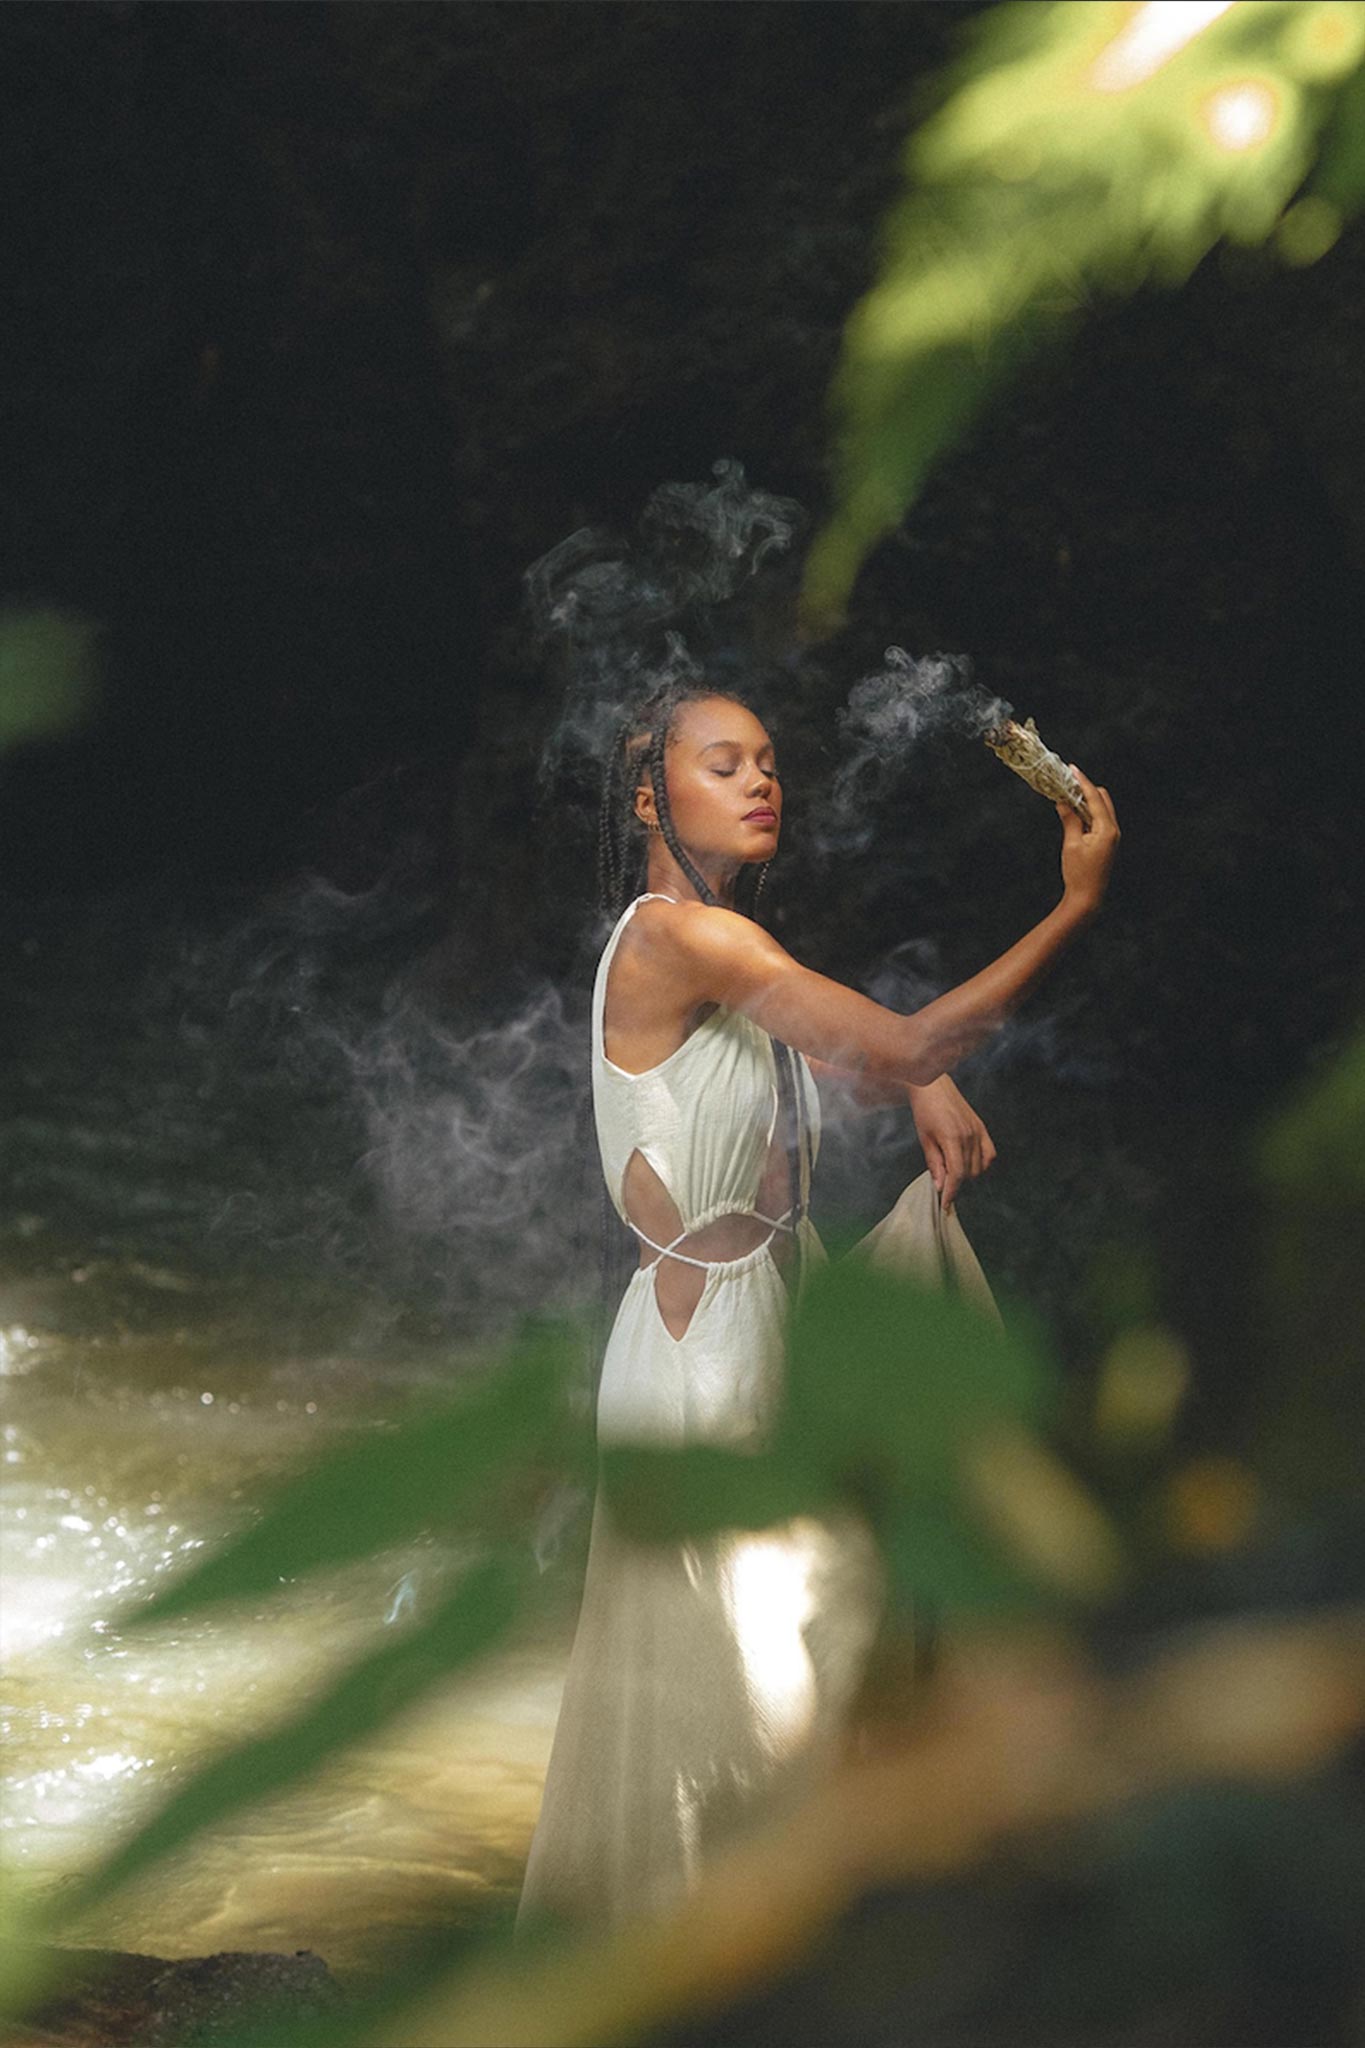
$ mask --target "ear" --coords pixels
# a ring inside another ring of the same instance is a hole
[[[657,812],[652,781],[647,780],[642,782],[636,787],[634,803],[634,814],[636,819],[647,826],[657,823]]]

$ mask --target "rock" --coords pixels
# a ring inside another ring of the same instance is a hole
[[[238,2034],[245,2019],[263,2015],[276,2021],[313,2019],[338,2007],[346,1995],[322,1959],[306,1949],[292,1954],[234,1952],[177,1960],[109,1951],[71,1950],[59,1954],[63,1991],[36,2011],[25,2025],[6,2034],[6,2048],[209,2048]]]
[[[231,1952],[174,1962],[155,1978],[149,1990],[154,2012],[147,2038],[148,2048],[193,2048],[228,2039],[239,2032],[244,2015],[264,2014],[277,2021],[288,2018],[313,2019],[338,2006],[344,1994],[320,1956],[303,1949],[292,1955]]]

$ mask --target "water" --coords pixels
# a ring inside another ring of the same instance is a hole
[[[4,1472],[0,1522],[4,1862],[12,1882],[41,1896],[72,1882],[203,1760],[298,1705],[356,1654],[416,1617],[459,1560],[440,1531],[349,1571],[284,1588],[268,1603],[136,1633],[119,1626],[120,1612],[249,1516],[273,1480],[347,1429],[393,1417],[482,1354],[476,1337],[443,1310],[411,1246],[367,1245],[358,1109],[341,1090],[319,1103],[291,1060],[250,1051],[238,1004],[231,1035],[187,1032],[193,1003],[162,1000],[183,950],[146,906],[126,905],[101,934],[91,920],[34,919],[10,941],[22,960],[23,1048],[4,1073],[8,1165],[0,1205],[0,1371]],[[229,1948],[314,1949],[339,1971],[370,1966],[395,1936],[436,1918],[466,1922],[514,1896],[539,1798],[571,1623],[570,1589],[557,1609],[457,1686],[451,1683],[301,1789],[245,1811],[79,1925],[76,1939],[173,1957]],[[442,1285],[458,1297],[458,1257],[448,1252]]]
[[[420,1607],[453,1558],[435,1537],[358,1569],[287,1589],[256,1610],[128,1634],[114,1622],[121,1608],[244,1516],[244,1502],[267,1478],[315,1450],[336,1427],[320,1371],[314,1400],[289,1367],[290,1394],[272,1396],[269,1373],[247,1390],[236,1383],[137,1386],[139,1362],[155,1377],[164,1360],[129,1347],[114,1378],[98,1377],[81,1358],[13,1326],[5,1333],[3,1555],[4,1860],[12,1878],[41,1892],[70,1880],[203,1758],[300,1701],[346,1660]],[[522,1644],[338,1762],[305,1790],[249,1811],[79,1930],[91,1942],[174,1956],[230,1948],[314,1948],[338,1969],[371,1962],[391,1935],[435,1913],[465,1919],[514,1891],[536,1808],[556,1708],[562,1644],[546,1639]]]

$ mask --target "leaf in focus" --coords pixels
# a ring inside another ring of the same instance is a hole
[[[547,1328],[529,1332],[488,1376],[447,1403],[405,1418],[399,1425],[345,1446],[296,1475],[269,1498],[260,1520],[144,1605],[119,1616],[119,1628],[147,1625],[228,1599],[258,1596],[275,1589],[281,1580],[360,1559],[437,1526],[458,1525],[480,1537],[508,1519],[519,1525],[526,1520],[525,1474],[537,1459],[587,1468],[590,1452],[587,1426],[573,1423],[568,1397],[576,1363],[576,1341],[566,1329]]]
[[[51,1907],[48,1927],[61,1927],[212,1825],[264,1797],[282,1791],[344,1747],[372,1733],[447,1676],[487,1650],[502,1636],[517,1612],[521,1585],[530,1567],[529,1555],[491,1557],[471,1569],[425,1623],[355,1664],[297,1715],[255,1740],[245,1742],[202,1768],[103,1864]]]
[[[808,555],[802,602],[806,627],[817,635],[837,627],[860,566],[873,545],[899,522],[934,461],[1029,351],[1060,338],[1095,295],[1180,284],[1219,240],[1275,244],[1287,262],[1313,262],[1332,244],[1340,218],[1365,202],[1365,4],[1360,0],[1236,0],[1222,7],[1158,7],[1020,0],[990,10],[971,26],[972,48],[946,82],[948,96],[906,146],[908,190],[884,228],[881,276],[850,317],[831,395],[835,426],[833,512]],[[1292,206],[1322,142],[1322,161],[1307,204]]]

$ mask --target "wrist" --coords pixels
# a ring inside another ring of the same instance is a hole
[[[1053,914],[1065,929],[1078,929],[1089,922],[1096,914],[1100,906],[1100,896],[1091,890],[1067,886]]]

